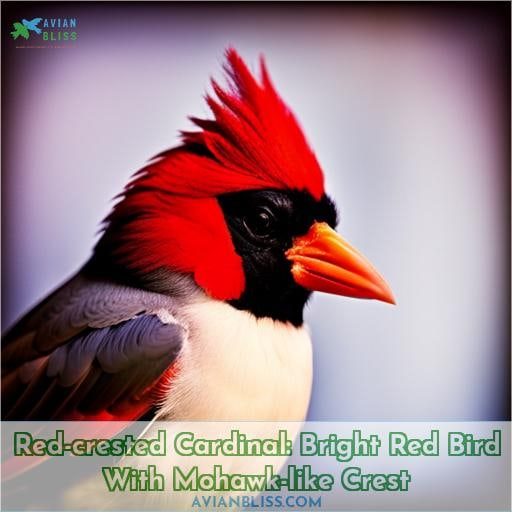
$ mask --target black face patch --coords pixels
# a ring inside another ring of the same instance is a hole
[[[246,283],[245,291],[240,298],[230,303],[237,308],[250,311],[257,317],[268,317],[278,320],[290,322],[295,325],[301,325],[303,321],[303,308],[310,295],[309,291],[296,284],[291,273],[291,264],[285,256],[285,251],[291,247],[295,237],[305,234],[314,222],[327,222],[333,229],[337,223],[337,213],[333,202],[325,195],[317,202],[309,193],[297,191],[259,190],[227,194],[217,197],[223,212],[236,250],[243,260]]]

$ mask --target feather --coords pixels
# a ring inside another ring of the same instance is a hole
[[[105,233],[96,248],[96,253],[108,257],[117,265],[143,275],[162,268],[193,275],[196,283],[212,297],[222,300],[238,299],[246,287],[241,257],[237,255],[217,198],[221,194],[256,189],[294,189],[306,191],[318,200],[324,193],[322,171],[295,117],[279,96],[271,82],[265,63],[261,59],[261,81],[255,78],[234,49],[228,49],[225,70],[229,85],[224,89],[213,79],[212,85],[216,98],[208,95],[206,99],[215,119],[204,120],[192,117],[192,121],[201,131],[182,132],[183,145],[160,154],[134,176],[105,222]]]
[[[2,417],[9,419],[128,419],[137,419],[157,402],[159,386],[166,385],[170,370],[178,357],[187,330],[173,318],[171,310],[177,307],[169,297],[91,279],[78,274],[19,322],[4,338],[2,353],[3,376],[2,381]]]

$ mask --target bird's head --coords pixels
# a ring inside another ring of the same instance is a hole
[[[196,283],[207,295],[230,303],[237,308],[249,311],[258,317],[268,317],[301,325],[304,306],[312,291],[316,290],[345,296],[394,302],[390,288],[369,262],[334,230],[337,224],[335,203],[325,194],[323,173],[294,116],[274,89],[262,58],[260,81],[255,78],[235,51],[229,49],[225,68],[229,84],[225,89],[212,80],[216,99],[209,95],[205,98],[215,118],[210,120],[190,118],[198,129],[182,133],[183,145],[160,154],[134,176],[106,221],[106,230],[96,249],[97,256],[143,282],[149,282],[145,277],[169,272],[191,275]]]

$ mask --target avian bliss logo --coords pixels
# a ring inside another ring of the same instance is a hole
[[[30,20],[24,19],[14,22],[12,26],[14,30],[10,32],[12,38],[16,40],[20,37],[28,41],[33,35],[45,41],[75,41],[78,37],[78,33],[76,29],[78,24],[78,18],[39,18],[41,17]]]

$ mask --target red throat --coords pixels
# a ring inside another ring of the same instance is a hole
[[[228,49],[225,68],[229,85],[224,89],[211,80],[217,99],[207,95],[206,100],[214,116],[213,120],[191,119],[200,130],[182,133],[183,145],[158,155],[148,166],[138,171],[123,193],[120,201],[106,220],[107,228],[103,238],[112,242],[109,246],[115,261],[136,271],[147,272],[161,268],[192,274],[197,284],[213,297],[223,300],[239,298],[244,291],[245,281],[241,258],[236,254],[226,223],[216,197],[221,194],[254,189],[291,189],[308,191],[315,199],[320,199],[324,192],[322,171],[294,116],[278,95],[271,82],[263,60],[261,60],[261,80],[257,81],[234,49]]]

